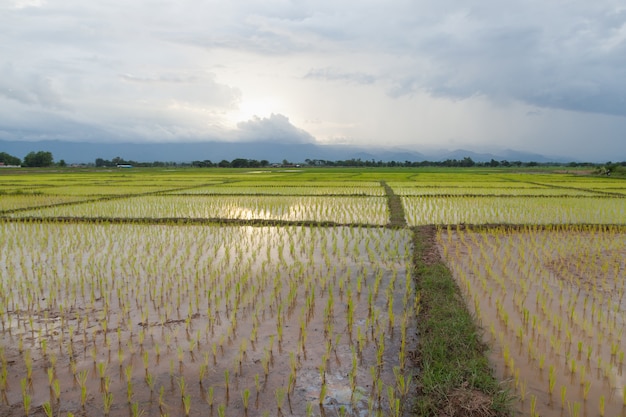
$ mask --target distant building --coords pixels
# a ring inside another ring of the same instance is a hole
[[[116,164],[117,168],[133,168],[133,166],[129,164]]]

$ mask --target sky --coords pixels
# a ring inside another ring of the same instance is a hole
[[[132,0],[87,1],[83,0],[0,0],[0,140],[36,141],[49,139],[92,142],[261,141],[395,147],[418,151],[437,149],[485,151],[511,149],[588,161],[626,160],[626,2],[609,0],[437,0],[292,0]]]

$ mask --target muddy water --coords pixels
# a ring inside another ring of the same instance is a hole
[[[626,274],[626,234],[619,230],[600,230],[592,227],[558,231],[492,229],[487,231],[442,231],[439,236],[440,249],[464,293],[468,304],[485,330],[484,338],[492,346],[491,359],[498,376],[516,393],[519,412],[524,415],[561,416],[626,416],[625,396],[624,353],[626,346],[626,301],[624,297]]]
[[[41,405],[50,401],[55,415],[106,415],[105,393],[111,393],[110,416],[153,415],[186,415],[185,402],[190,416],[249,415],[369,415],[390,413],[388,386],[392,391],[392,400],[400,399],[393,367],[399,367],[403,312],[410,313],[411,280],[408,274],[410,235],[407,231],[348,228],[205,227],[183,226],[2,224],[0,249],[2,332],[0,339],[2,370],[6,372],[6,384],[1,384],[0,416],[24,416],[24,395],[31,399],[30,415],[45,415]],[[415,342],[413,335],[407,335],[408,351]],[[326,394],[320,399],[322,380],[326,382]],[[348,305],[354,314],[348,325]],[[249,392],[248,405],[244,407],[245,392]],[[396,315],[390,326],[389,313]]]

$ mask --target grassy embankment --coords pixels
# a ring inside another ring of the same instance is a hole
[[[421,296],[421,309],[419,323],[419,349],[417,361],[418,372],[417,385],[417,396],[414,409],[416,415],[425,416],[502,416],[511,414],[511,395],[493,376],[486,355],[487,346],[482,342],[480,331],[467,309],[450,271],[442,261],[436,249],[434,239],[435,227],[429,226],[414,229],[414,265],[416,277],[416,290]]]

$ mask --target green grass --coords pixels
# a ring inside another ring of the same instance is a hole
[[[449,270],[441,260],[434,245],[434,228],[430,227],[414,228],[414,265],[416,276],[416,289],[421,295],[421,310],[419,319],[418,386],[418,391],[414,409],[415,414],[421,416],[432,416],[443,415],[446,409],[459,406],[455,401],[463,401],[467,405],[471,403],[470,399],[481,400],[488,413],[482,408],[474,414],[469,410],[464,410],[464,415],[490,415],[497,416],[511,414],[511,396],[506,390],[493,376],[486,355],[487,347],[482,341],[480,331],[466,307],[456,284]]]

